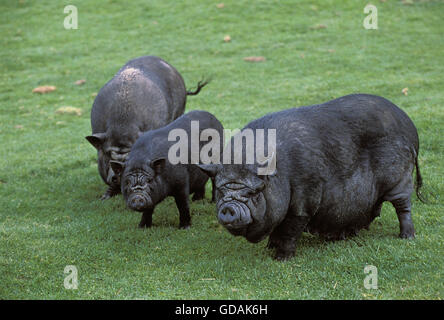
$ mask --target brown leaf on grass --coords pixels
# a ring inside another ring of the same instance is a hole
[[[224,6],[224,3],[220,3],[216,4],[216,7],[220,9],[224,8],[225,4]]]
[[[402,89],[402,93],[406,96],[408,95],[408,88],[407,87]]]
[[[224,42],[230,42],[231,41],[231,37],[228,35],[227,34],[224,38]]]
[[[58,108],[56,111],[57,114],[67,114],[80,116],[82,114],[82,110],[81,109],[69,106],[65,106]]]
[[[82,85],[87,81],[84,79],[79,80],[75,81],[75,84],[78,85]]]
[[[316,25],[310,28],[310,29],[314,30],[312,29],[324,29],[328,27],[324,24],[319,24],[317,25]]]
[[[56,90],[56,87],[54,86],[39,86],[32,90],[33,93],[38,93],[43,94]]]
[[[17,129],[23,129],[23,125],[15,125],[14,128]]]
[[[245,56],[244,61],[251,62],[262,62],[266,60],[266,58],[262,56],[248,56],[250,57],[246,57]]]

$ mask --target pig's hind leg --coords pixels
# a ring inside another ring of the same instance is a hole
[[[403,180],[384,197],[384,200],[391,202],[394,207],[395,208],[400,225],[400,232],[399,237],[406,239],[413,239],[415,236],[415,231],[411,215],[411,194],[413,190],[413,184],[411,175],[407,175]]]
[[[192,199],[192,201],[195,201],[204,199],[205,195],[205,185],[201,188],[200,188],[194,192]]]
[[[174,196],[175,200],[178,210],[179,210],[180,220],[179,228],[182,229],[189,229],[191,225],[191,218],[189,204],[189,188],[185,188],[181,190],[175,195]]]

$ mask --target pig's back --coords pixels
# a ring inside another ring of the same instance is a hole
[[[174,68],[158,57],[147,56],[132,60],[122,67],[118,72],[99,92],[94,102],[91,114],[91,124],[94,132],[105,132],[111,127],[135,125],[142,131],[152,130],[163,126],[177,118],[184,112],[186,100],[186,90],[182,77]]]

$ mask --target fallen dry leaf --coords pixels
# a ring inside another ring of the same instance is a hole
[[[406,97],[408,94],[408,88],[403,88],[402,91],[402,92]]]
[[[216,4],[216,7],[220,9],[224,8],[225,4],[224,6],[224,3],[220,3]]]
[[[58,108],[56,111],[57,114],[67,114],[80,116],[82,114],[82,110],[81,109],[69,106],[65,106]]]
[[[77,85],[82,85],[87,81],[84,79],[80,79],[82,80],[78,80],[74,83]]]
[[[228,35],[227,34],[224,38],[225,43],[226,42],[230,42],[231,41],[231,37]]]
[[[328,27],[324,24],[319,24],[310,28],[311,29],[324,29]]]
[[[266,58],[262,56],[248,56],[250,57],[246,57],[245,56],[244,61],[253,62],[261,62],[266,60]]]
[[[43,94],[56,90],[56,87],[54,86],[40,86],[32,90],[33,93],[38,93]]]
[[[14,128],[17,129],[23,129],[23,125],[15,125]]]
[[[330,53],[334,53],[335,51],[335,49],[328,49],[329,54]]]

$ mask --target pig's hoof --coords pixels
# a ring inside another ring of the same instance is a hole
[[[112,197],[110,194],[106,193],[102,195],[100,199],[101,200],[103,201],[108,199]]]
[[[149,228],[152,226],[145,223],[139,223],[138,228],[144,229],[145,228]]]
[[[415,232],[413,224],[409,223],[410,224],[401,224],[400,232],[399,237],[403,239],[414,239],[415,237]]]
[[[267,248],[269,249],[273,249],[277,247],[278,247],[278,245],[274,240],[273,242],[270,238],[267,244]]]
[[[191,225],[189,224],[187,225],[181,225],[180,224],[179,229],[187,230],[191,228]]]
[[[413,232],[409,231],[404,231],[399,234],[399,236],[400,238],[405,239],[413,239],[415,238],[415,234],[413,230]]]
[[[286,261],[294,257],[294,252],[284,251],[278,249],[275,254],[274,259],[278,261]]]

